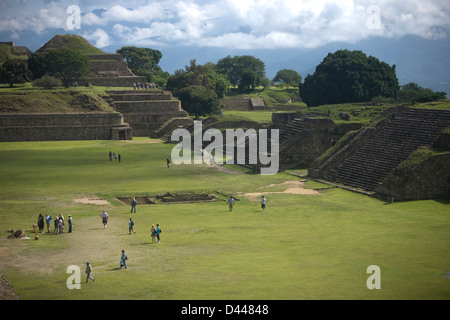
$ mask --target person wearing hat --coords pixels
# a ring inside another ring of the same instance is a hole
[[[91,279],[94,281],[96,280],[91,276],[92,268],[92,267],[89,262],[86,262],[86,269],[85,271],[87,275],[87,277],[86,284],[90,278]]]
[[[72,231],[73,224],[72,222],[72,218],[70,214],[69,213],[68,218],[69,229],[68,232],[71,233]]]

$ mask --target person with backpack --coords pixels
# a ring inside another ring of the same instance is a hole
[[[130,235],[133,230],[134,234],[136,234],[136,232],[134,230],[134,220],[133,222],[132,218],[128,219],[130,220],[129,223],[129,233]]]
[[[135,214],[136,213],[136,209],[137,201],[134,197],[131,203],[131,212],[129,213],[133,213],[133,209]]]
[[[157,231],[154,225],[152,225],[151,230],[152,243],[156,242],[156,237]]]
[[[158,240],[157,243],[160,243],[160,233],[162,232],[160,227],[158,223],[156,226],[157,226],[156,231],[156,236]]]

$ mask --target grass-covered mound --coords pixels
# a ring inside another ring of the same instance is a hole
[[[56,35],[39,49],[35,52],[45,52],[49,50],[60,49],[76,50],[83,54],[88,55],[102,55],[106,53],[97,48],[87,41],[87,40],[80,36],[69,34],[64,35]]]
[[[114,111],[108,102],[108,95],[100,91],[87,89],[79,89],[75,90],[69,89],[61,89],[59,90],[48,90],[0,91],[0,113],[67,113],[90,112],[110,112]]]

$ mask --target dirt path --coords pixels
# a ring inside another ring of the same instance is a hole
[[[287,194],[310,195],[317,195],[320,193],[316,190],[310,189],[304,189],[304,183],[300,181],[294,181],[286,181],[280,184],[271,184],[266,186],[258,189],[277,187],[283,186],[287,188],[283,191],[277,191],[279,192],[272,191],[249,193],[244,194],[249,200],[254,201],[259,201],[259,199],[262,195],[273,194]]]

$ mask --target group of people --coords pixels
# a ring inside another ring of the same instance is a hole
[[[135,90],[146,89],[146,90],[150,89],[154,89],[158,87],[159,86],[155,83],[150,83],[146,82],[145,84],[139,83],[133,83],[133,89]]]
[[[86,263],[86,267],[85,271],[86,275],[86,284],[90,279],[94,282],[95,282],[95,278],[91,275],[93,270],[92,266],[88,260]],[[125,250],[122,250],[121,255],[119,262],[119,269],[125,268],[126,270],[127,268],[127,264],[126,262],[128,258],[126,252],[125,254]]]
[[[230,195],[227,201],[229,207],[229,211],[232,211],[234,206],[235,199]],[[261,201],[261,207],[264,212],[266,209],[266,200],[265,196],[262,196]]]
[[[121,162],[121,157],[120,153],[118,154],[114,153],[116,152],[109,151],[109,157],[110,161],[114,160],[118,160],[118,162]]]
[[[161,229],[159,225],[160,224],[156,224],[156,228],[155,225],[152,225],[151,230],[152,243],[160,243],[160,237]],[[102,219],[102,223],[105,229],[107,226],[109,215],[104,209],[100,216]],[[129,218],[128,225],[129,234],[133,233],[136,234],[135,230],[134,229],[135,223],[132,218]],[[136,205],[132,206],[132,210],[136,210]]]
[[[39,232],[44,234],[44,224],[46,224],[47,228],[47,233],[50,233],[50,229],[52,218],[48,213],[45,217],[40,213],[39,214],[37,224]],[[59,234],[64,232],[65,221],[64,216],[60,213],[61,214],[57,215],[54,221],[54,231],[52,231],[56,234]],[[73,222],[72,217],[69,213],[67,222],[68,224],[68,233],[71,233],[73,229]]]

